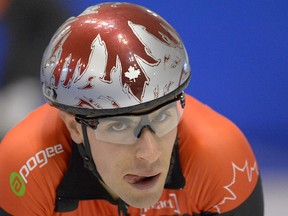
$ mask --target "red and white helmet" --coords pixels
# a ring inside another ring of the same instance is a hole
[[[187,85],[190,78],[190,69],[188,57],[184,46],[177,32],[162,17],[148,9],[138,5],[127,3],[105,3],[89,7],[77,17],[71,17],[55,33],[44,53],[41,69],[41,80],[43,87],[43,93],[48,103],[63,110],[82,115],[111,115],[130,112],[144,108],[155,107],[180,94]]]

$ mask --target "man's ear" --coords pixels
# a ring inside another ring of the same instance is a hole
[[[76,122],[75,117],[75,116],[69,113],[62,111],[60,111],[60,115],[66,126],[70,133],[72,139],[75,143],[79,144],[83,143],[83,138],[81,126],[80,124]]]

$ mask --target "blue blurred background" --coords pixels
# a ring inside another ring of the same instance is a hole
[[[288,191],[287,187],[288,175],[288,56],[288,0],[256,0],[252,1],[242,0],[181,0],[175,1],[135,0],[125,2],[132,2],[145,6],[158,13],[174,26],[181,36],[188,51],[193,72],[192,80],[187,92],[210,106],[230,119],[240,127],[249,140],[256,155],[264,177],[263,181],[266,188],[267,206],[271,205],[266,211],[267,215],[273,211],[273,215],[277,215],[274,209],[277,205],[282,206],[281,201],[288,203]],[[12,82],[5,79],[5,65],[10,48],[13,44],[11,32],[6,20],[7,12],[1,17],[0,34],[0,85],[2,85],[2,98],[9,102],[7,90]],[[94,0],[72,0],[62,1],[50,0],[57,7],[62,9],[58,11],[60,24],[68,16],[77,15],[90,5],[101,2]],[[40,99],[31,103],[34,107],[44,102]],[[281,188],[275,189],[272,185],[279,186],[278,182],[284,182]],[[24,65],[32,65],[40,62],[27,61]],[[58,9],[48,12],[52,18]],[[18,106],[14,113],[19,113],[22,106]],[[39,70],[31,71],[37,78]],[[56,29],[46,34],[50,38]],[[282,199],[272,207],[272,201]],[[25,75],[25,68],[21,68],[22,77]],[[271,194],[279,189],[282,194]],[[31,4],[32,0],[28,1],[22,0],[26,4]],[[277,207],[278,213],[283,215],[281,209]],[[11,120],[13,114],[5,115]],[[50,26],[52,22],[47,22],[46,27]],[[46,46],[49,40],[43,42]],[[29,54],[30,49],[24,51]],[[0,103],[0,110],[4,106]]]

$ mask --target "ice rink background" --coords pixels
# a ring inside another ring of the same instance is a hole
[[[256,0],[252,1],[242,0],[181,0],[175,1],[135,0],[127,2],[134,2],[148,7],[158,13],[174,26],[181,36],[189,54],[193,72],[192,80],[187,92],[193,95],[230,119],[240,127],[250,142],[258,160],[262,176],[264,188],[266,216],[287,215],[288,191],[288,76],[288,0]],[[76,15],[88,6],[100,2],[89,0],[72,0],[58,2],[60,7],[66,7],[70,14]],[[0,58],[0,69],[4,62],[4,51],[9,49],[9,44],[5,44],[5,38],[2,34],[0,38],[1,53]],[[2,79],[0,84],[6,81]]]

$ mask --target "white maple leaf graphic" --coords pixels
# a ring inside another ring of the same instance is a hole
[[[139,74],[140,76],[140,71],[139,69],[135,70],[135,68],[131,66],[129,67],[127,72],[125,72],[125,77],[129,78],[131,82],[132,79],[134,83],[135,82],[137,81],[134,79],[138,78]]]
[[[221,206],[225,204],[228,200],[232,201],[237,199],[237,193],[236,195],[232,189],[232,188],[234,184],[237,184],[237,175],[239,175],[242,173],[246,175],[247,175],[247,180],[250,184],[252,181],[253,177],[253,173],[256,173],[256,175],[260,175],[259,174],[258,168],[256,162],[254,162],[253,166],[249,166],[248,162],[246,159],[244,166],[242,167],[237,166],[236,164],[232,162],[233,176],[231,183],[223,187],[228,193],[228,195],[224,197],[222,201],[221,201],[216,205],[214,207],[220,215],[221,211]]]

